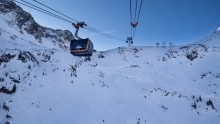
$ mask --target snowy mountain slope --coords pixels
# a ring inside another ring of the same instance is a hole
[[[220,76],[220,47],[214,47],[207,45],[219,40],[218,34],[214,33],[209,41],[202,43],[164,48],[160,47],[121,47],[105,51],[99,51],[94,53],[92,57],[76,57],[71,55],[68,49],[59,49],[68,47],[68,40],[64,40],[65,43],[59,42],[56,38],[46,37],[46,30],[50,36],[57,35],[56,31],[45,27],[45,31],[38,24],[31,19],[19,28],[17,20],[14,20],[19,9],[25,15],[29,15],[11,1],[1,0],[0,9],[0,87],[0,124],[48,124],[52,123],[57,124],[99,124],[103,123],[112,124],[156,124],[160,123],[167,124],[219,124],[220,120],[220,92],[219,88]],[[33,24],[37,24],[39,30],[27,31],[26,29]],[[41,32],[45,35],[41,36],[42,44],[36,36]],[[17,22],[7,26],[6,22]],[[61,39],[65,39],[62,34]]]
[[[196,42],[196,44],[203,44],[207,46],[214,47],[220,47],[220,26],[211,36],[204,38],[206,39],[199,40],[201,41]]]
[[[124,47],[95,53],[92,57],[75,57],[70,54],[68,50],[44,48],[29,44],[30,47],[23,46],[19,43],[15,45],[5,41],[3,46],[10,46],[11,48],[1,46],[1,60],[0,77],[5,80],[0,84],[10,90],[16,83],[16,92],[11,95],[0,93],[1,97],[1,111],[0,122],[3,124],[6,122],[13,124],[28,123],[37,124],[60,123],[65,124],[74,123],[85,124],[90,123],[94,124],[105,123],[111,124],[116,123],[124,124],[151,123],[158,123],[173,124],[178,123],[182,124],[189,123],[207,123],[218,124],[220,120],[220,99],[219,95],[220,67],[220,48],[207,47],[203,45],[198,45],[178,46],[170,48],[152,47],[132,47],[128,48]],[[12,81],[17,79],[17,83]],[[10,58],[10,60],[2,58]]]
[[[13,34],[8,38],[12,37],[16,38],[17,37],[25,38],[25,40],[27,40],[35,44],[46,47],[51,48],[68,48],[69,44],[69,41],[74,38],[71,32],[67,30],[63,31],[58,29],[56,30],[50,28],[44,27],[35,22],[33,16],[32,18],[31,14],[23,10],[20,6],[16,5],[13,1],[9,0],[0,0],[1,4],[0,5],[0,23],[1,27],[0,28],[8,32],[13,32]]]

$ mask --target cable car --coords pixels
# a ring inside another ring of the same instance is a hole
[[[84,24],[85,26],[87,25],[83,22],[79,22],[76,24],[72,23],[72,25],[76,28],[75,37],[78,39],[71,40],[70,43],[70,53],[75,56],[92,56],[93,52],[93,44],[91,40],[89,38],[83,39],[78,36],[78,33],[79,27],[82,27],[82,29]]]
[[[75,56],[92,56],[93,52],[93,44],[89,38],[85,38],[87,39],[81,39],[71,40],[70,45],[70,53]]]

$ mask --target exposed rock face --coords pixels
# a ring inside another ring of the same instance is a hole
[[[59,30],[55,30],[50,28],[44,27],[40,25],[36,22],[35,21],[31,14],[23,10],[20,6],[16,5],[17,4],[10,0],[0,0],[1,4],[0,5],[0,14],[10,16],[10,18],[5,19],[6,24],[7,24],[11,27],[12,27],[16,28],[19,32],[23,34],[24,31],[31,35],[40,43],[44,42],[42,38],[46,38],[48,39],[61,48],[68,48],[68,45],[71,39],[74,39],[74,37],[70,31],[66,30],[63,31],[58,29]]]
[[[3,53],[1,57],[0,55],[0,66],[2,62],[3,63],[6,63],[10,61],[10,59],[12,59],[16,56],[14,55],[9,54],[11,53],[5,54]]]
[[[19,60],[25,63],[28,61],[31,61],[37,64],[39,64],[39,63],[34,56],[34,55],[27,51],[22,51],[24,52],[20,52],[18,56],[17,60]]]

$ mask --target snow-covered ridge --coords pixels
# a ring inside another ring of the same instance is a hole
[[[0,23],[1,27],[0,27],[9,32],[13,32],[17,37],[17,35],[20,37],[24,37],[34,43],[39,45],[57,48],[68,48],[70,40],[74,39],[74,38],[71,32],[67,30],[63,31],[58,29],[59,30],[55,30],[50,28],[44,27],[38,24],[31,15],[31,14],[23,10],[20,6],[16,5],[13,1],[5,0],[1,0],[2,3],[4,3],[4,4],[0,4]]]
[[[218,35],[220,31],[220,27],[218,28],[217,28],[215,32],[213,34],[217,33]]]
[[[207,46],[214,47],[220,47],[220,27],[210,36],[206,37],[206,38],[201,40],[195,43],[198,44],[203,44]]]

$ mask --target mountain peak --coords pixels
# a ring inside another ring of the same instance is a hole
[[[219,43],[220,35],[220,27],[218,28],[217,28],[215,32],[210,36],[203,39],[195,43],[198,44],[203,44],[210,47],[220,47],[220,41]]]
[[[4,25],[3,29],[9,32],[15,32],[12,34],[14,34],[19,37],[19,36],[24,37],[31,37],[30,39],[26,39],[36,44],[44,46],[46,45],[51,48],[68,48],[70,40],[74,39],[74,37],[70,31],[57,29],[57,30],[49,28],[42,26],[35,21],[31,14],[25,11],[18,5],[12,1],[5,0],[1,0],[0,9],[0,14],[1,12],[3,17],[4,15],[4,20],[0,21],[0,25]]]
[[[220,31],[220,27],[218,28],[217,28],[213,34],[215,34]]]

